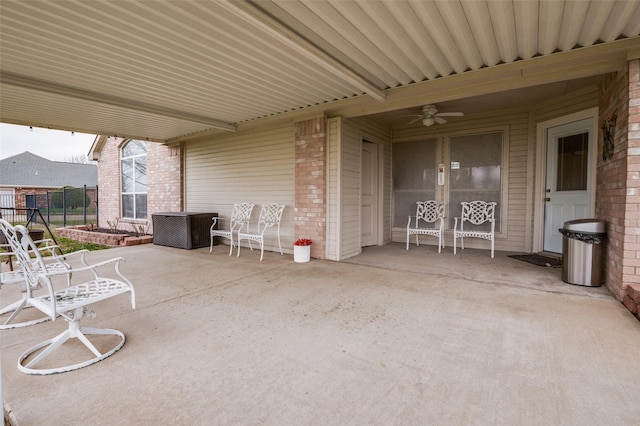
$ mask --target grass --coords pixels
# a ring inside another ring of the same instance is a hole
[[[55,240],[65,254],[73,252],[84,249],[91,251],[103,250],[111,247],[94,243],[81,242],[74,240],[62,237],[56,236]],[[44,228],[44,239],[51,238],[51,234]]]
[[[68,253],[84,249],[91,251],[102,250],[110,248],[110,247],[100,244],[80,242],[66,238],[62,237],[56,237],[56,240],[64,253]],[[47,238],[46,235],[45,233],[45,238]]]
[[[99,244],[81,242],[74,240],[62,237],[56,237],[55,241],[61,249],[63,254],[67,254],[76,251],[85,249],[90,251],[94,251],[108,249],[111,247]],[[40,227],[32,227],[35,229],[44,229],[44,234],[43,239],[47,239],[51,238],[51,234],[45,229]],[[52,254],[47,250],[42,252],[43,257],[49,256]]]

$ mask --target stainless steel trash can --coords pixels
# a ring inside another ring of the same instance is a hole
[[[602,282],[602,266],[603,244],[606,238],[605,223],[594,219],[580,219],[565,222],[563,227],[559,231],[563,234],[562,253],[563,260],[562,275],[562,280],[567,283],[588,286],[600,286]]]

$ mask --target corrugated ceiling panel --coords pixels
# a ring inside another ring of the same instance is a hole
[[[581,33],[578,39],[578,43],[582,46],[589,46],[598,41],[608,19],[610,13],[615,3],[611,2],[600,1],[598,2],[591,2],[589,7]]]
[[[133,117],[144,117],[138,131],[147,131],[146,118],[158,117],[151,135],[175,138],[202,126],[193,121],[220,127],[241,123],[370,93],[372,99],[381,100],[398,87],[483,68],[637,35],[640,31],[640,2],[634,1],[414,1],[314,1],[202,1],[190,0],[136,1],[35,2],[2,0],[0,18],[0,65],[4,85],[18,85],[59,94],[65,91],[95,106],[89,112],[78,109],[54,93],[46,103],[44,94],[38,94],[43,107],[32,112],[33,117],[43,118],[47,111],[64,125],[95,123],[97,130],[108,126],[97,113],[121,117],[128,110]],[[6,105],[12,97],[2,95],[4,119],[28,121],[32,118],[22,104]],[[83,117],[71,117],[71,111],[79,111]]]
[[[59,96],[32,90],[3,85],[0,86],[3,101],[0,105],[0,113],[4,120],[19,124],[48,127],[46,123],[55,122],[59,123],[58,129],[67,130],[75,129],[75,131],[87,133],[106,134],[161,141],[168,139],[174,135],[186,135],[200,132],[210,128],[206,125],[156,115],[63,96]],[[29,116],[33,123],[23,123],[21,117]],[[117,133],[111,130],[118,129]]]
[[[599,37],[599,40],[604,41],[614,41],[619,35],[624,33],[626,25],[629,21],[629,17],[634,15],[634,12],[640,11],[640,3],[636,1],[630,1],[626,2],[615,3],[609,15],[606,23]],[[637,16],[635,23],[637,29],[640,25],[640,16]]]
[[[518,57],[522,59],[529,59],[536,55],[538,51],[538,43],[537,45],[539,22],[539,4],[535,2],[518,1],[514,3],[514,13],[516,33],[516,38],[518,49]]]
[[[382,3],[370,3],[364,8],[355,2],[335,2],[337,9],[352,21],[359,19],[364,21],[359,27],[366,37],[372,41],[387,57],[401,69],[406,76],[402,78],[403,84],[424,80],[424,74],[412,59],[412,52],[416,51],[415,44],[389,12],[386,6]]]
[[[563,11],[563,2],[554,2],[548,1],[540,3],[539,12],[539,30],[537,31],[538,47],[539,53],[545,55],[553,53],[557,47],[561,27]]]
[[[491,20],[499,50],[502,62],[509,63],[518,59],[517,38],[514,15],[513,5],[508,2],[488,2]]]
[[[461,4],[457,2],[452,2],[438,8],[443,19],[452,30],[451,33],[460,52],[467,64],[467,68],[476,69],[482,67],[484,63],[470,26],[469,21]],[[482,23],[486,26],[490,24],[488,20]]]
[[[456,31],[460,23],[451,22],[451,27],[443,20],[437,7],[432,4],[424,2],[417,2],[412,4],[414,9],[422,21],[426,31],[435,43],[439,50],[446,59],[451,70],[460,73],[464,72],[468,67],[460,51],[460,47],[454,43],[455,39],[450,31]]]
[[[589,3],[577,1],[575,2],[564,2],[564,8],[558,44],[558,49],[562,51],[568,51],[577,46],[579,37],[583,27],[585,18],[589,9]]]
[[[475,41],[484,64],[488,66],[492,66],[498,64],[501,60],[500,54],[495,37],[488,7],[486,3],[478,1],[479,2],[463,2],[462,6],[466,16]]]
[[[28,13],[14,14],[3,6],[3,14],[8,21],[17,21],[18,15],[23,24],[7,32],[16,36],[6,41],[7,49],[2,51],[5,70],[18,71],[42,79],[64,79],[68,74],[76,87],[109,92],[116,96],[128,96],[134,89],[137,101],[171,103],[177,108],[192,112],[192,96],[202,97],[194,101],[197,106],[209,99],[223,100],[224,107],[212,113],[219,119],[234,122],[325,102],[357,94],[355,88],[328,75],[310,61],[295,54],[291,49],[259,33],[234,25],[234,18],[225,9],[216,7],[216,3],[175,3],[90,2],[80,4],[50,3],[22,6]],[[31,58],[29,62],[14,60],[10,48],[11,42],[29,47],[24,55]],[[114,67],[102,67],[106,57]],[[121,69],[126,69],[129,75],[124,80]],[[83,74],[79,69],[91,71]]]
[[[390,13],[400,25],[404,28],[416,47],[411,58],[416,62],[416,66],[420,68],[427,79],[433,79],[439,76],[451,74],[452,70],[445,58],[429,35],[426,32],[424,26],[410,4],[405,2],[400,2],[387,9]]]
[[[366,37],[364,33],[360,30],[360,25],[353,25],[349,18],[345,16],[328,2],[305,1],[304,4],[348,42],[344,45],[334,45],[333,47],[338,50],[343,51],[348,55],[354,48],[361,51],[363,56],[369,59],[363,64],[378,70],[378,78],[386,83],[390,87],[395,87],[399,82],[408,80],[405,72],[390,58],[382,53],[372,40]],[[287,2],[278,4],[286,10],[288,6]],[[309,17],[313,19],[313,15]]]

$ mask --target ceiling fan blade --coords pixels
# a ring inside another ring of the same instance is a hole
[[[418,116],[418,118],[416,118],[407,123],[408,124],[412,124],[423,119],[423,116]]]
[[[438,116],[435,116],[434,119],[437,123],[442,124],[448,123],[446,122],[448,121]]]
[[[442,113],[438,113],[437,116],[454,116],[459,117],[464,116],[464,113],[460,112],[446,112]]]

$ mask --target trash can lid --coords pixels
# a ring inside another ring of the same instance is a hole
[[[605,233],[605,222],[594,219],[580,219],[576,220],[568,221],[564,223],[564,229],[568,231],[582,232],[601,233]]]

